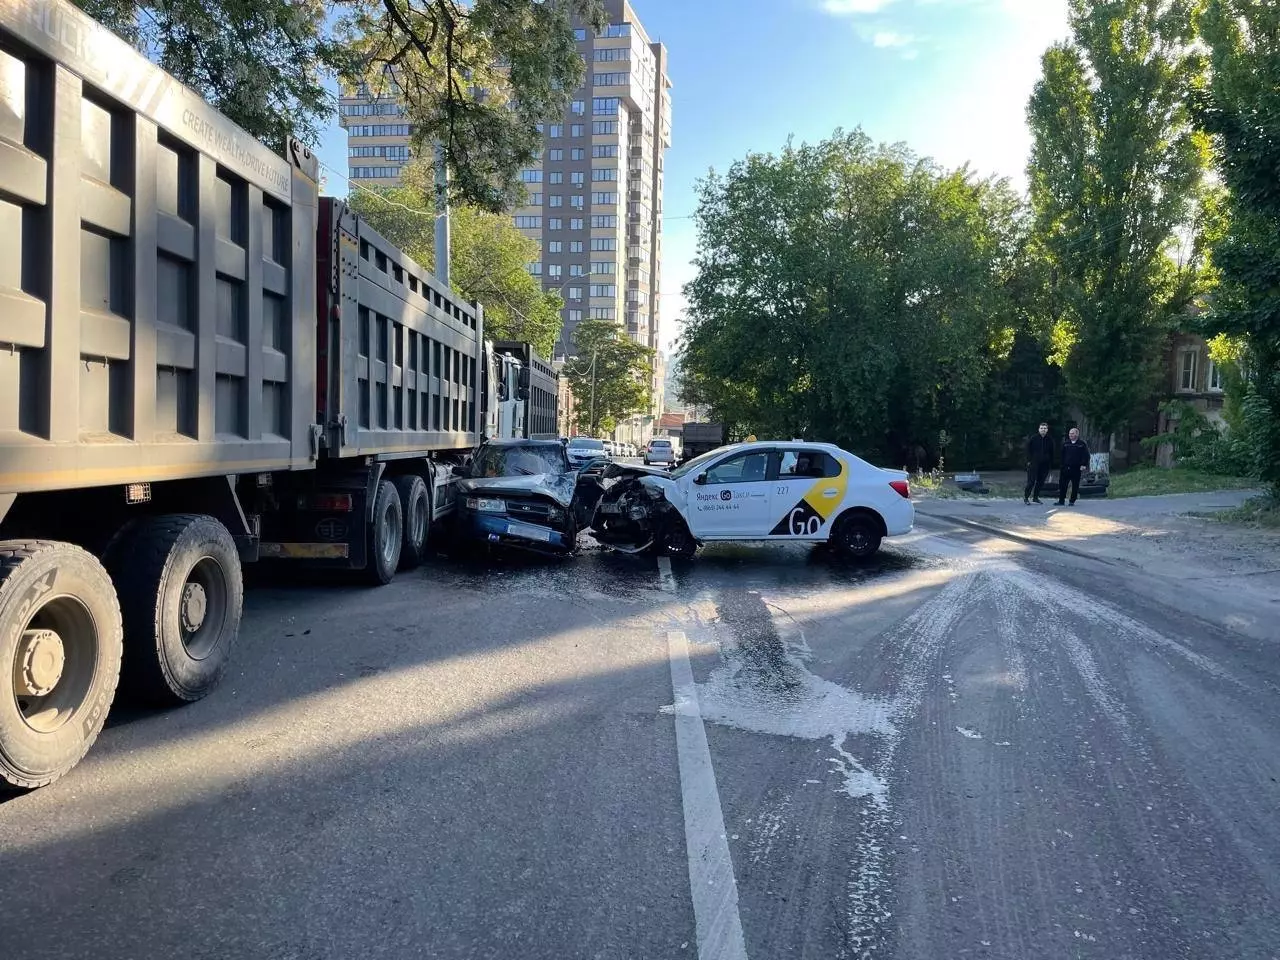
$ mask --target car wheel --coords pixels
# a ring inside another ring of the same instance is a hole
[[[661,540],[661,554],[680,559],[692,559],[697,553],[698,545],[683,518],[676,516],[668,522],[667,528]]]
[[[883,535],[875,519],[865,514],[854,514],[841,519],[831,538],[831,545],[843,556],[855,559],[865,559],[875,554],[880,547]]]

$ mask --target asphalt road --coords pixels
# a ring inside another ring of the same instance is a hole
[[[699,958],[1273,958],[1280,955],[1280,666],[1273,646],[1205,625],[1193,611],[1147,600],[1141,574],[933,522],[861,567],[799,545],[716,547],[687,564],[588,552],[573,562],[433,563],[378,590],[323,584],[253,589],[234,665],[222,687],[205,701],[167,713],[117,711],[89,758],[57,785],[0,802],[0,940],[5,958],[123,958]]]

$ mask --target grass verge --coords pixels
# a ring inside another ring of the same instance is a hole
[[[1280,500],[1273,497],[1264,495],[1249,500],[1239,507],[1223,511],[1209,512],[1197,515],[1215,521],[1231,524],[1260,527],[1276,530],[1280,530]]]
[[[1262,482],[1252,478],[1222,476],[1184,467],[1162,468],[1151,466],[1138,466],[1124,472],[1111,475],[1108,495],[1112,498],[1203,492],[1232,489],[1246,489],[1260,487]]]

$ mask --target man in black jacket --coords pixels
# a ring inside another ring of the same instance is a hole
[[[1039,496],[1042,487],[1053,462],[1053,442],[1048,435],[1049,427],[1047,423],[1040,423],[1038,433],[1029,439],[1027,451],[1027,476],[1024,494],[1024,503],[1041,503]]]
[[[1069,504],[1074,505],[1078,496],[1082,471],[1086,469],[1090,461],[1090,452],[1085,442],[1080,439],[1079,429],[1073,427],[1069,432],[1068,440],[1063,443],[1061,458],[1058,505],[1063,505],[1067,494],[1068,483],[1071,487]]]

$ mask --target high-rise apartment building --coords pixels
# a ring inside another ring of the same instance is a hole
[[[558,353],[574,355],[573,330],[585,318],[606,318],[621,321],[630,337],[655,349],[658,345],[664,152],[670,144],[670,87],[665,46],[650,41],[628,0],[605,0],[611,23],[599,35],[581,26],[576,28],[577,43],[587,65],[584,86],[575,92],[562,122],[543,125],[544,147],[540,165],[522,171],[529,203],[515,212],[515,225],[541,244],[541,259],[529,267],[547,289],[558,289],[565,300],[564,323]]]
[[[599,35],[579,24],[574,31],[587,68],[583,87],[575,92],[561,122],[542,124],[544,144],[539,164],[520,172],[528,193],[526,204],[512,213],[516,227],[540,244],[540,259],[528,265],[546,289],[558,290],[565,301],[563,330],[556,355],[574,356],[573,329],[585,318],[606,318],[621,321],[630,337],[657,350],[659,339],[662,204],[664,155],[670,144],[671,99],[665,46],[651,42],[628,0],[604,0],[610,23]],[[357,185],[394,185],[407,158],[410,130],[395,99],[370,100],[366,91],[354,91],[340,100],[341,121],[348,134],[350,179]],[[655,395],[661,396],[661,381],[657,381]]]

